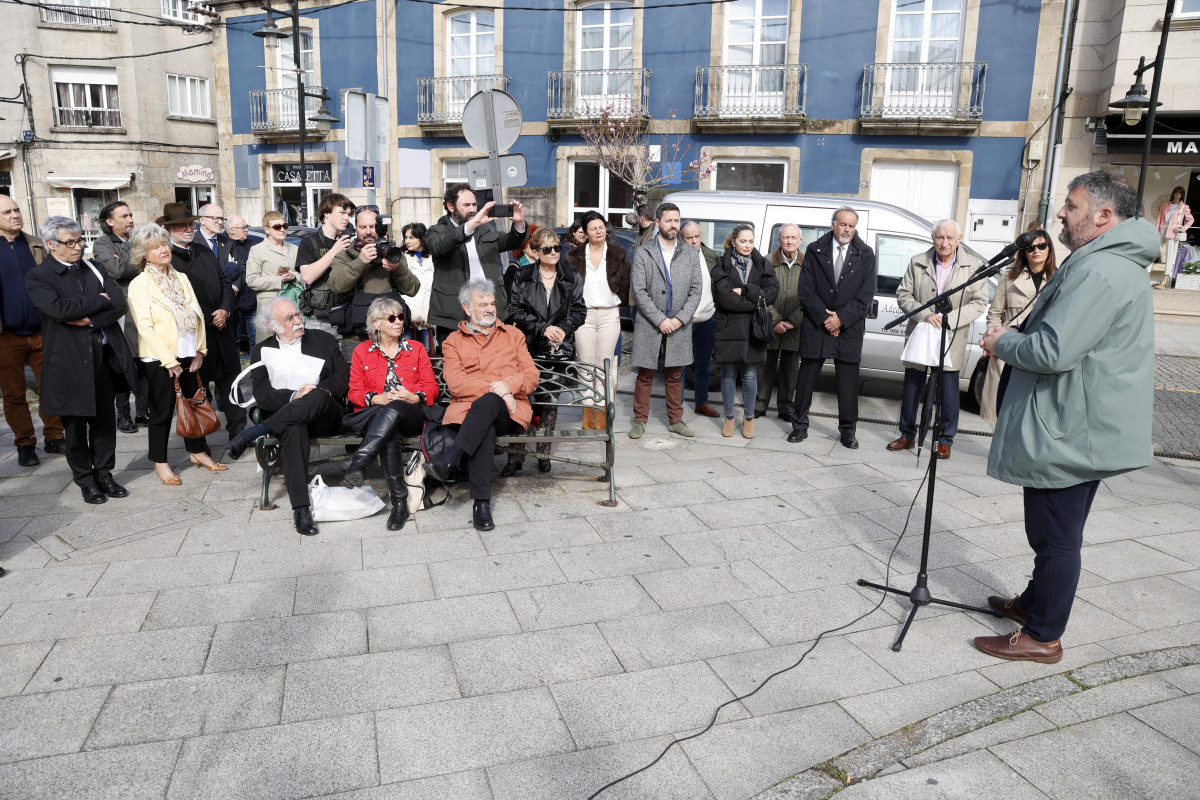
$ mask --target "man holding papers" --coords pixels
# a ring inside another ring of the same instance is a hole
[[[230,458],[238,459],[257,437],[272,433],[280,440],[282,465],[296,529],[302,535],[316,535],[318,531],[311,512],[307,482],[307,465],[310,437],[336,434],[340,430],[349,379],[349,367],[342,356],[336,337],[319,330],[305,330],[304,321],[295,304],[284,298],[276,298],[259,308],[256,323],[259,330],[269,330],[275,333],[254,347],[253,361],[263,361],[266,367],[253,370],[254,399],[264,415],[264,422],[249,427],[228,442],[227,451]]]

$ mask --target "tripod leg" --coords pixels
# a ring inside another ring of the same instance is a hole
[[[913,622],[920,605],[914,603],[899,635],[890,648],[895,652],[900,652],[905,638],[909,629]]]

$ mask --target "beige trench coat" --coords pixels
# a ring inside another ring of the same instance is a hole
[[[1023,322],[1032,310],[1038,290],[1026,269],[1014,280],[1010,280],[1006,270],[999,279],[987,319],[988,327],[999,325],[1014,327]],[[994,423],[998,417],[996,404],[999,381],[1005,362],[997,358],[989,360],[988,369],[983,387],[980,408],[980,417]]]

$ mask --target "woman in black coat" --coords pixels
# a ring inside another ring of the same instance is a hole
[[[556,359],[566,361],[575,360],[574,333],[586,318],[587,310],[583,297],[583,282],[574,271],[561,263],[561,241],[551,228],[539,228],[530,238],[530,250],[539,257],[537,263],[522,267],[515,278],[509,304],[510,322],[525,334],[528,348],[533,357],[543,362]],[[534,405],[533,414],[540,418],[537,427],[549,433],[554,429],[557,417],[557,405]],[[500,475],[509,477],[522,467],[524,454],[511,454]],[[552,464],[548,459],[539,459],[540,472],[549,472]],[[537,452],[550,454],[550,443],[538,443]],[[543,367],[543,381],[553,378]]]
[[[735,407],[736,381],[740,371],[745,413],[742,434],[747,439],[754,437],[753,423],[757,386],[757,369],[766,359],[766,342],[755,339],[751,334],[751,320],[760,301],[767,305],[773,303],[779,291],[779,283],[773,266],[754,246],[754,228],[743,223],[733,229],[724,254],[712,269],[712,290],[716,307],[714,331],[715,345],[713,363],[722,365],[721,385],[725,419],[722,431],[722,436],[731,437],[735,429]]]

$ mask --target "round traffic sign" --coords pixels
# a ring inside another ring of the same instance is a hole
[[[496,153],[503,153],[516,143],[521,131],[522,117],[519,106],[513,97],[503,91],[494,89],[478,92],[469,99],[462,112],[462,127],[464,136],[471,147],[485,154],[490,152],[489,139],[494,135]]]

